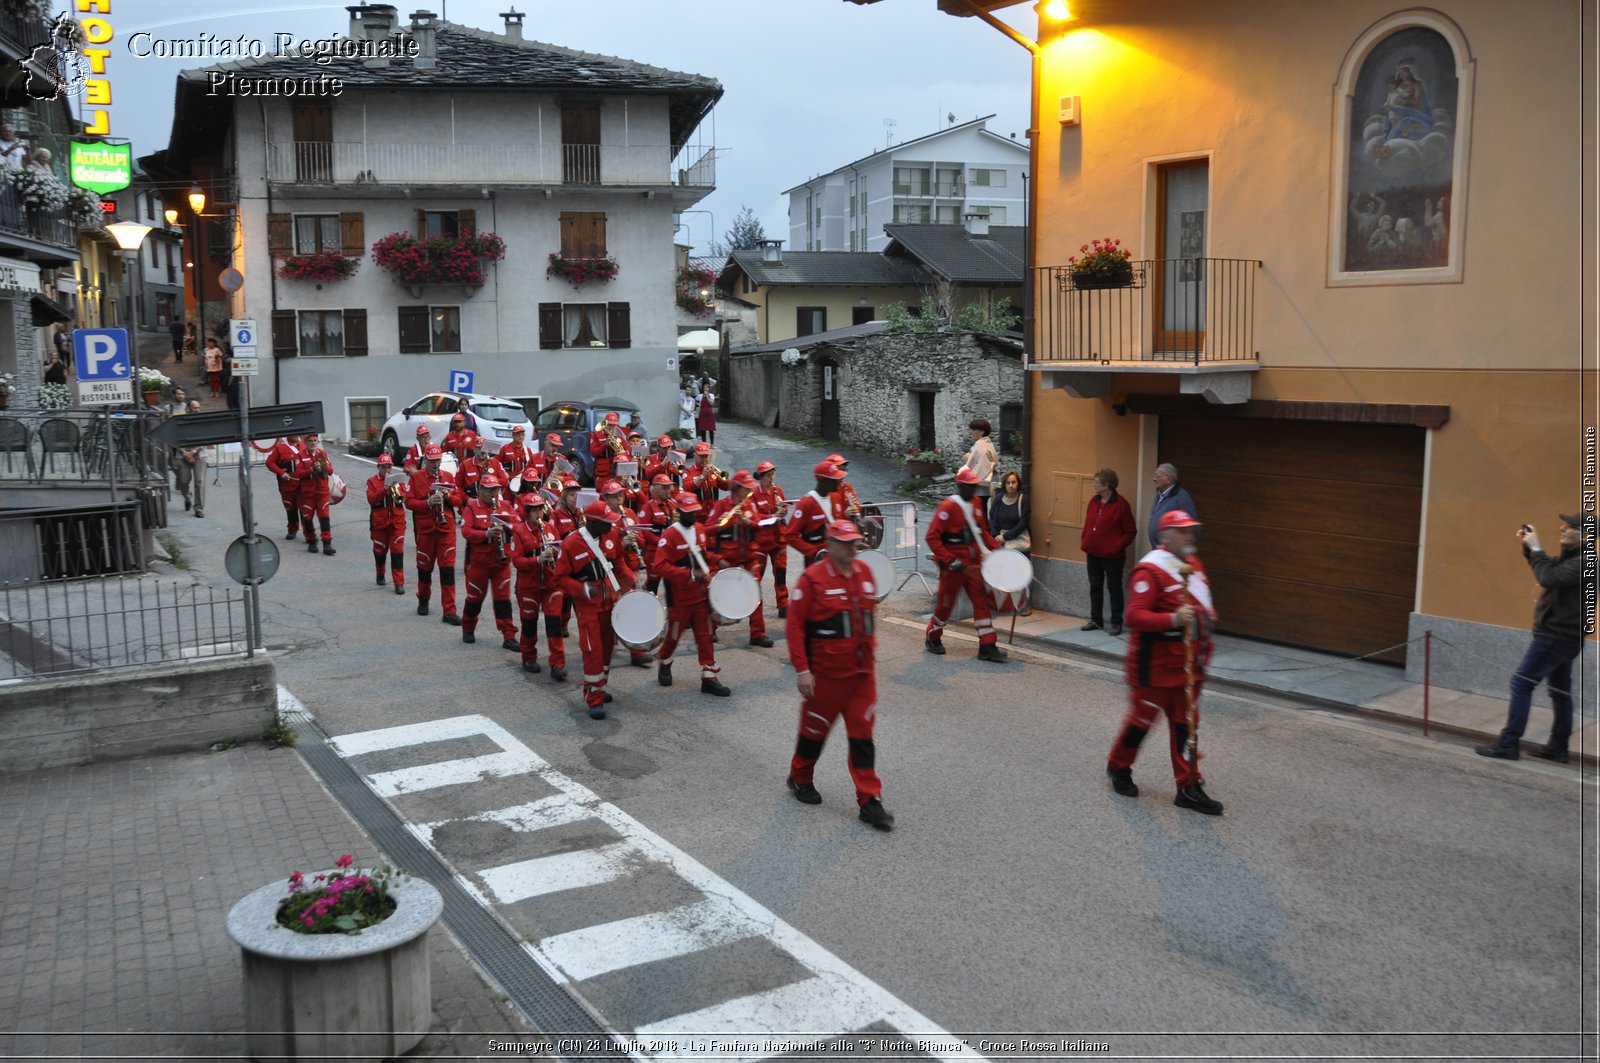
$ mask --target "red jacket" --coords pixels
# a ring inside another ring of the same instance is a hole
[[[647,560],[652,557],[656,544],[667,528],[677,520],[677,508],[671,500],[661,500],[650,498],[645,501],[639,511],[639,518],[649,532],[644,538],[643,546]]]
[[[547,545],[558,545],[559,541],[551,533],[547,524],[542,521],[529,522],[518,518],[513,524],[513,541],[509,550],[513,566],[518,570],[520,581],[542,582],[546,571],[545,564],[539,557]]]
[[[368,478],[366,485],[366,494],[369,504],[373,510],[403,510],[406,484],[401,484],[402,496],[399,500],[395,499],[389,489],[385,474],[380,473]]]
[[[689,544],[691,533],[708,567],[712,563],[705,553],[704,537],[699,526],[688,529],[675,522],[662,534],[650,556],[649,573],[665,581],[667,588],[666,602],[669,606],[678,607],[695,605],[705,601],[708,577],[701,570],[700,563],[692,557]]]
[[[481,564],[497,567],[504,563],[499,560],[499,552],[487,544],[489,532],[494,525],[493,517],[497,515],[508,521],[518,521],[515,511],[500,499],[492,509],[484,500],[474,498],[466,503],[462,511],[462,533],[468,544],[469,565],[474,560]],[[512,550],[509,541],[506,545],[507,560]]]
[[[973,567],[980,563],[982,556],[963,510],[963,505],[958,496],[951,496],[941,501],[929,523],[925,539],[938,564],[943,567],[958,559],[967,567]],[[1000,548],[1000,544],[989,532],[983,506],[979,500],[975,499],[970,505],[975,523],[986,547],[991,550]]]
[[[615,524],[596,540],[601,552],[610,564],[618,587],[613,588],[593,550],[578,531],[569,534],[562,542],[552,575],[565,594],[578,608],[607,609],[623,594],[633,589],[636,572],[622,547],[619,527]]]
[[[808,566],[824,551],[827,525],[837,514],[842,516],[843,507],[836,494],[823,497],[812,491],[801,497],[795,504],[783,532],[785,542],[800,552]]]
[[[702,515],[698,523],[704,523],[713,508],[719,500],[720,490],[726,488],[730,480],[725,472],[713,477],[709,472],[709,465],[691,464],[684,472],[682,480],[682,490],[695,495],[702,503]]]
[[[754,493],[757,509],[761,515],[757,533],[758,549],[769,554],[781,549],[786,549],[784,541],[783,510],[786,499],[782,488],[775,483],[770,490],[758,487]]]
[[[595,472],[594,477],[597,489],[607,479],[611,478],[614,449],[611,444],[611,436],[602,428],[590,433],[589,450],[594,459]]]
[[[1175,626],[1175,612],[1185,602],[1184,582],[1176,572],[1177,558],[1160,547],[1143,557],[1130,572],[1125,622],[1132,635],[1127,641],[1126,676],[1132,686],[1161,687],[1185,686],[1185,666],[1186,655],[1182,628]],[[1195,608],[1204,616],[1198,627],[1194,656],[1196,680],[1202,679],[1212,652],[1211,632],[1216,618],[1215,608],[1203,608],[1197,599]],[[1205,571],[1197,556],[1185,559],[1194,571],[1189,578],[1194,597],[1209,596]]]
[[[333,472],[331,461],[325,449],[319,447],[313,451],[302,448],[294,463],[293,474],[295,479],[302,481],[302,490],[317,490],[325,493],[328,489],[328,482]],[[320,471],[316,470],[320,459]]]
[[[265,462],[266,466],[282,484],[286,479],[293,481],[294,477],[294,465],[301,453],[302,447],[297,444],[290,444],[280,439],[272,447]]]
[[[402,470],[409,472],[416,472],[425,468],[425,448],[418,442],[410,447],[402,461]]]
[[[569,535],[575,532],[583,523],[580,515],[560,505],[549,507],[550,511],[547,521],[552,532],[558,539],[563,540]]]
[[[519,446],[512,443],[506,443],[492,457],[504,471],[507,481],[521,474],[527,466],[531,464],[537,454],[525,445]]]
[[[646,485],[659,473],[666,473],[673,476],[675,483],[678,478],[677,474],[668,468],[670,449],[664,452],[658,448],[649,452],[643,464],[641,476]]]
[[[1111,500],[1103,503],[1097,494],[1089,501],[1080,539],[1080,549],[1087,555],[1099,558],[1121,558],[1137,535],[1137,529],[1130,505],[1124,497],[1113,492]]]
[[[414,529],[419,536],[427,533],[447,531],[453,536],[455,528],[453,511],[461,508],[465,503],[465,497],[456,483],[453,474],[442,470],[438,474],[438,481],[449,485],[444,494],[444,522],[440,524],[437,518],[438,511],[430,504],[432,483],[436,482],[427,470],[423,469],[413,473],[407,491],[406,508],[413,513]]]
[[[740,517],[729,517],[737,507],[731,496],[718,502],[701,528],[710,541],[710,551],[714,566],[723,562],[729,567],[747,567],[759,555],[759,527],[755,522],[761,518],[753,492],[746,502],[744,515]]]
[[[871,570],[864,561],[853,560],[850,574],[841,574],[830,558],[808,566],[791,590],[786,623],[786,639],[792,664],[798,674],[812,672],[827,678],[846,678],[875,673],[875,590]]]
[[[447,432],[441,444],[443,451],[454,454],[458,463],[464,462],[468,455],[474,452],[479,438],[475,432],[465,429],[460,432],[453,431]]]

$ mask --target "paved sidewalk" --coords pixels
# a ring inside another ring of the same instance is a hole
[[[0,805],[7,813],[0,829],[0,889],[8,899],[0,929],[0,1058],[35,1054],[77,1058],[241,1057],[244,1049],[240,953],[225,931],[226,912],[244,894],[291,871],[322,869],[348,851],[360,867],[385,862],[369,840],[323,788],[295,751],[252,744],[231,750],[102,763],[0,776]],[[450,1058],[487,1054],[489,1037],[526,1041],[535,1039],[439,924],[431,934],[435,1026],[412,1055]]]

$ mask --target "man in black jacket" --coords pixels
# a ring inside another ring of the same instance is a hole
[[[1581,654],[1583,643],[1584,551],[1594,549],[1595,520],[1591,515],[1562,515],[1560,558],[1552,559],[1541,547],[1536,531],[1527,524],[1516,532],[1537,582],[1544,590],[1535,607],[1533,641],[1511,681],[1511,696],[1507,723],[1496,743],[1477,746],[1476,753],[1486,757],[1515,760],[1520,758],[1520,742],[1528,722],[1532,694],[1540,682],[1547,682],[1555,715],[1548,743],[1530,755],[1563,763],[1569,761],[1568,745],[1572,724],[1571,674],[1573,661]]]

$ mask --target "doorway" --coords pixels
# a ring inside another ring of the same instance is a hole
[[[821,373],[821,434],[824,439],[831,441],[839,441],[839,379],[837,362],[830,358],[823,358],[818,363]]]
[[[297,182],[332,182],[332,118],[330,105],[315,106],[297,106],[292,109],[292,117],[296,175]]]
[[[596,185],[601,182],[600,147],[600,107],[598,102],[567,102],[562,105],[561,118],[563,184]]]
[[[1206,265],[1209,193],[1209,164],[1206,158],[1159,165],[1156,174],[1156,267],[1154,271],[1154,300],[1156,311],[1156,351],[1161,353],[1180,352],[1198,355],[1205,347]]]
[[[936,449],[937,439],[937,423],[935,419],[935,408],[936,392],[931,390],[914,392],[917,401],[918,417],[918,448],[923,451],[930,451]]]

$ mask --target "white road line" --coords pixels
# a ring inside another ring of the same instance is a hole
[[[346,759],[372,752],[461,738],[479,736],[495,737],[485,725],[492,723],[482,716],[462,716],[449,719],[397,726],[349,734],[330,739],[339,755]]]
[[[561,970],[570,981],[580,981],[625,968],[684,955],[770,932],[770,925],[756,922],[723,899],[711,898],[679,908],[579,929],[544,939],[535,947],[547,960]]]
[[[501,824],[519,832],[532,832],[593,817],[593,813],[575,802],[565,794],[557,794],[524,804],[453,819],[414,825],[413,832],[425,842],[431,844],[433,832],[445,824],[468,822],[488,822]]]
[[[638,862],[638,851],[625,841],[599,847],[526,860],[478,871],[478,876],[501,903],[511,903],[556,892],[602,884],[627,875]]]
[[[501,777],[529,773],[532,769],[527,757],[519,750],[496,753],[377,773],[366,777],[369,786],[382,797],[389,797],[475,781],[490,777]]]
[[[839,984],[833,979],[814,977],[756,994],[731,999],[712,1006],[641,1026],[634,1032],[637,1038],[675,1037],[687,1034],[738,1034],[743,1039],[751,1035],[829,1035],[846,1034],[870,1024],[882,1017],[873,1006],[875,1002],[863,996],[856,985]],[[770,1054],[759,1046],[748,1054],[717,1055],[723,1060],[755,1060]]]

